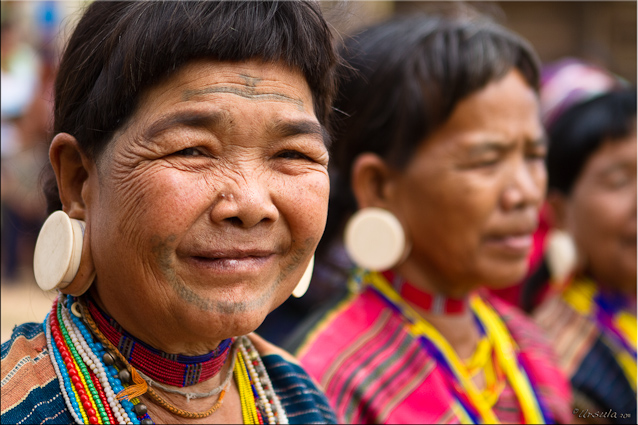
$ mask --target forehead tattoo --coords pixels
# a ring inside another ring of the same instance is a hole
[[[237,95],[249,99],[259,101],[274,101],[287,102],[295,104],[299,110],[303,110],[303,101],[275,91],[269,92],[258,92],[257,88],[262,79],[243,74],[239,74],[245,87],[227,86],[220,86],[191,90],[186,90],[183,94],[183,100],[188,101],[195,97],[215,93],[225,93]]]

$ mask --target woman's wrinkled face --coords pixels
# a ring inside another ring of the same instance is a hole
[[[578,249],[590,273],[603,284],[628,292],[636,292],[636,217],[637,185],[636,181],[637,153],[636,133],[635,128],[630,135],[620,140],[606,141],[592,154],[585,164],[566,202],[565,221],[566,228],[575,239]]]
[[[181,68],[170,80],[155,87],[145,95],[127,126],[116,136],[98,163],[99,185],[96,199],[89,209],[98,294],[105,307],[129,332],[166,351],[185,350],[170,343],[172,338],[188,344],[247,333],[257,328],[266,315],[288,297],[305,270],[324,229],[329,195],[328,156],[322,129],[313,111],[312,94],[302,74],[283,65],[254,62],[237,63],[198,61]]]
[[[436,290],[452,295],[461,295],[479,285],[498,287],[513,283],[524,276],[532,243],[532,235],[537,226],[538,210],[545,194],[546,174],[544,163],[546,144],[536,94],[516,69],[459,102],[448,120],[418,147],[412,159],[397,179],[394,211],[401,219],[413,244],[411,253],[403,268],[424,277]]]

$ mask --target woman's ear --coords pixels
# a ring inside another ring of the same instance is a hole
[[[86,222],[85,223],[80,264],[74,279],[60,292],[77,296],[85,292],[93,282],[95,275],[95,269],[91,249],[91,225],[88,212],[89,176],[96,173],[94,162],[87,157],[81,150],[77,141],[74,137],[66,133],[61,133],[56,135],[50,146],[49,155],[52,166],[55,173],[61,202],[64,210],[69,217]]]
[[[356,158],[352,166],[352,189],[360,209],[368,207],[378,207],[388,209],[388,203],[387,188],[391,175],[391,171],[389,167],[383,159],[374,153],[363,153]]]
[[[74,137],[67,133],[59,133],[54,137],[49,150],[49,157],[55,174],[61,202],[63,206],[63,210],[72,218],[86,220],[86,204],[83,195],[83,186],[88,183],[89,169],[92,163],[81,150],[77,141]]]
[[[556,190],[549,190],[546,198],[548,218],[552,227],[562,230],[567,230],[568,222],[567,218],[568,198],[564,194]]]

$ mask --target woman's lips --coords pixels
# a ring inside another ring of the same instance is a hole
[[[492,236],[487,238],[485,243],[489,246],[504,252],[516,255],[520,255],[527,256],[533,244],[533,236],[530,234],[523,234],[521,235],[514,235]]]
[[[198,256],[196,255],[187,257],[187,261],[196,267],[205,269],[212,272],[222,274],[226,273],[247,274],[259,273],[265,269],[274,259],[274,254],[268,254],[251,255],[239,256],[232,256],[216,257]]]

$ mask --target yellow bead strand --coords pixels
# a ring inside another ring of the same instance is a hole
[[[244,424],[259,424],[259,419],[257,414],[256,405],[249,378],[245,360],[240,351],[237,351],[237,366],[234,371],[235,377],[240,395],[242,411],[242,415]]]

